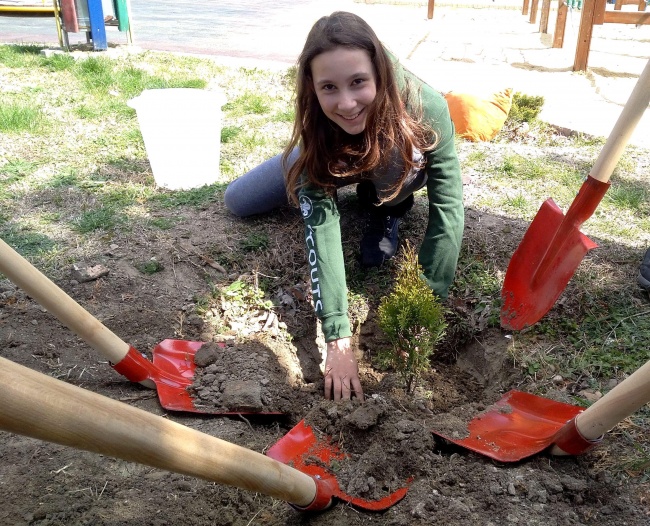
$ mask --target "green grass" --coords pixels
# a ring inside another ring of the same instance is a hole
[[[149,260],[144,262],[137,263],[136,266],[143,274],[151,275],[164,270],[163,264],[154,259]]]
[[[649,208],[650,196],[647,188],[626,181],[616,180],[605,195],[604,199],[606,203],[619,210],[624,209],[637,212],[641,212]]]
[[[27,68],[32,66],[38,62],[38,56],[42,48],[38,46],[12,45],[0,45],[0,64],[2,64],[9,68]]]
[[[226,143],[235,141],[237,137],[242,131],[242,127],[238,126],[226,126],[221,129],[221,143]]]
[[[268,113],[271,108],[270,100],[268,96],[248,92],[239,96],[234,100],[225,104],[223,109],[234,116],[241,116],[251,114],[262,115]]]
[[[9,101],[0,104],[0,132],[15,134],[25,132],[36,134],[46,126],[47,120],[41,108],[37,105],[32,103],[14,102]]]
[[[203,207],[220,199],[221,194],[225,189],[225,185],[218,184],[207,185],[200,188],[182,191],[173,191],[161,193],[157,193],[151,196],[150,202],[158,204],[163,207],[168,208],[173,208],[181,206]]]
[[[28,228],[20,226],[19,224],[10,224],[6,223],[0,226],[0,238],[24,257],[30,259],[37,259],[57,249],[56,242],[47,236],[34,231]]]
[[[87,234],[99,230],[108,231],[113,229],[118,223],[118,217],[115,209],[110,207],[101,207],[96,209],[86,211],[79,215],[72,223],[72,227],[78,232],[82,234]]]
[[[241,250],[245,253],[253,252],[266,249],[269,245],[269,240],[268,235],[262,232],[250,232],[247,237],[240,241],[239,246]]]
[[[37,168],[35,163],[23,160],[24,159],[11,159],[0,168],[0,181],[3,185],[8,184],[27,176],[32,175]]]

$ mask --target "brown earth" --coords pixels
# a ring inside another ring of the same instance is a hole
[[[383,343],[372,312],[358,318],[355,327],[367,404],[324,402],[316,330],[304,283],[285,283],[278,277],[276,307],[271,311],[248,312],[227,318],[233,307],[222,297],[220,306],[196,315],[197,297],[208,292],[207,277],[221,284],[254,277],[256,271],[240,261],[225,269],[204,256],[216,239],[227,248],[240,222],[228,215],[219,200],[201,210],[187,208],[174,228],[155,235],[135,231],[123,238],[107,240],[104,252],[77,266],[105,265],[109,274],[83,283],[64,275],[56,280],[60,287],[120,337],[148,355],[159,341],[170,338],[227,343],[221,350],[230,353],[253,372],[249,377],[264,403],[253,412],[279,409],[286,414],[226,416],[168,412],[162,409],[155,393],[116,374],[99,355],[9,281],[0,282],[0,323],[2,356],[29,368],[253,450],[263,453],[305,417],[323,437],[330,434],[350,457],[335,473],[342,488],[354,497],[377,498],[409,483],[407,497],[384,512],[366,512],[340,502],[324,513],[307,515],[264,495],[8,433],[0,433],[0,523],[10,525],[271,525],[288,524],[343,525],[469,524],[620,525],[640,526],[648,523],[650,491],[643,478],[615,469],[617,457],[628,447],[621,432],[608,434],[603,446],[579,457],[555,458],[543,453],[518,463],[502,464],[454,446],[430,433],[434,422],[448,412],[447,427],[458,417],[461,436],[467,415],[485,408],[507,390],[521,385],[525,373],[514,367],[510,350],[513,339],[498,329],[481,329],[472,341],[446,353],[442,348],[412,399],[405,396],[398,377],[373,365],[373,350]],[[287,210],[242,223],[270,232],[269,252],[302,266],[300,244],[301,221],[297,213]],[[526,226],[467,208],[466,243],[483,243],[495,232],[512,232],[492,248],[504,265]],[[448,304],[480,329],[487,322],[463,299],[451,297]],[[403,233],[418,231],[425,204],[420,202],[404,225]],[[135,266],[154,257],[163,270],[148,276]],[[238,329],[215,333],[214,317]],[[279,383],[283,389],[263,390],[270,383]],[[481,190],[476,179],[467,194]]]

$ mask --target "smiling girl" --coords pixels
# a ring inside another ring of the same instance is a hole
[[[348,12],[335,12],[318,20],[312,28],[298,61],[296,96],[296,115],[292,137],[284,153],[269,160],[231,183],[225,193],[225,204],[231,212],[242,217],[266,212],[290,202],[299,205],[305,222],[305,237],[314,308],[320,320],[327,345],[324,392],[326,398],[337,400],[363,396],[356,359],[350,343],[351,329],[348,315],[347,289],[336,195],[337,188],[355,184],[359,202],[369,213],[370,220],[360,244],[361,264],[366,267],[379,266],[397,252],[399,219],[414,205],[413,193],[426,185],[430,215],[418,257],[424,278],[435,294],[445,299],[454,276],[460,249],[464,220],[460,168],[454,141],[454,129],[446,102],[441,94],[404,69],[384,47],[368,24],[358,16]]]

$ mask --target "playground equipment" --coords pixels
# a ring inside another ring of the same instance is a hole
[[[576,51],[574,60],[573,71],[586,71],[594,25],[601,25],[606,23],[636,24],[634,25],[650,24],[650,12],[644,12],[646,8],[645,0],[616,0],[614,10],[606,10],[607,0],[584,0],[581,9],[581,17]],[[568,10],[567,0],[558,0],[557,16],[552,48],[561,48],[563,44]],[[528,15],[530,8],[529,22],[535,24],[540,0],[523,0],[522,15]],[[542,0],[540,27],[540,33],[548,33],[548,22],[551,0]],[[639,6],[637,12],[622,11],[621,6],[630,4]]]
[[[105,14],[105,8],[102,0],[0,0],[0,16],[30,17],[35,16],[49,16],[55,18],[59,44],[64,50],[69,50],[69,33],[86,32],[87,42],[93,44],[93,49],[97,51],[106,50],[108,46],[106,31],[106,26],[113,26],[126,34],[128,45],[133,43],[129,0],[106,0],[106,4],[112,9],[113,14]]]
[[[88,43],[92,42],[94,50],[106,50],[108,46],[106,34],[106,26],[116,26],[120,32],[125,32],[127,36],[127,43],[132,44],[132,37],[130,15],[130,8],[128,0],[112,0],[112,4],[114,15],[105,16],[102,0],[52,0],[60,2],[61,8],[64,33],[76,33],[85,31]]]

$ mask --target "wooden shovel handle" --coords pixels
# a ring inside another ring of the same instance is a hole
[[[163,418],[39,373],[0,357],[0,429],[10,432],[142,464],[266,494],[305,508],[313,501],[316,494],[316,483],[309,475],[261,454],[216,438]]]
[[[650,361],[649,361],[600,399],[576,417],[576,426],[581,436],[590,441],[594,441],[610,430],[617,424],[650,401]],[[556,446],[550,451],[554,454],[559,455],[567,454]]]
[[[639,78],[614,127],[590,172],[590,176],[599,181],[604,182],[608,181],[626,146],[639,121],[643,115],[650,102],[650,60],[649,60]]]
[[[0,272],[6,275],[11,281],[22,289],[49,312],[58,318],[61,322],[112,363],[119,363],[128,353],[130,346],[103,325],[62,290],[2,240],[0,238]]]

